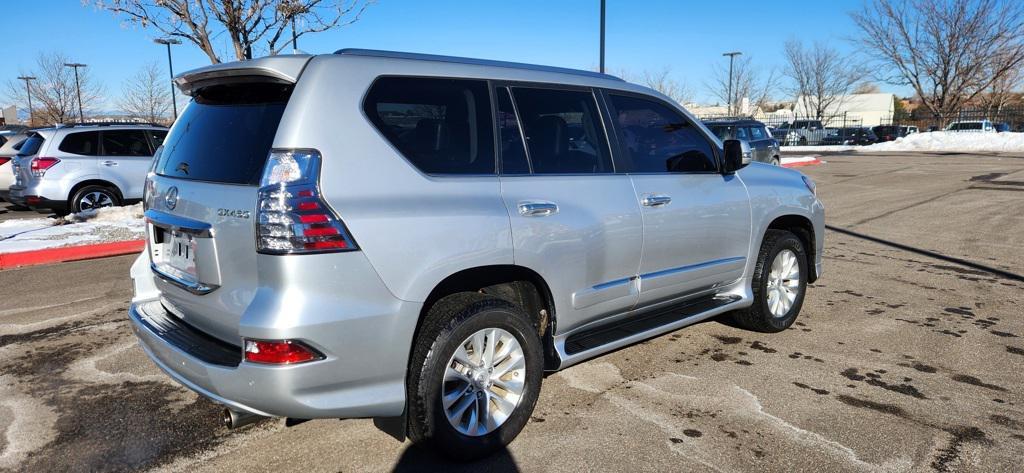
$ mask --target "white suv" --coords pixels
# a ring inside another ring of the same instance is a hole
[[[142,200],[145,176],[151,167],[154,152],[162,143],[168,129],[157,125],[105,124],[86,124],[33,130],[13,161],[14,183],[10,187],[10,202],[36,209],[52,210],[58,213],[77,212]]]

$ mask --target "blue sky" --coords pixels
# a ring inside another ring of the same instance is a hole
[[[725,63],[721,52],[737,50],[752,58],[756,66],[766,69],[783,67],[782,44],[791,38],[825,42],[847,53],[854,48],[848,39],[858,33],[847,12],[859,8],[863,0],[830,0],[827,5],[812,8],[796,3],[739,0],[719,1],[652,0],[644,1],[608,0],[606,61],[609,70],[657,71],[670,66],[674,78],[686,84],[700,102],[711,100],[704,84],[714,63]],[[351,26],[300,38],[299,48],[309,53],[325,53],[346,47],[384,49],[477,57],[588,69],[598,67],[599,0],[566,0],[526,1],[382,0],[368,8],[362,19]],[[5,8],[5,37],[14,39],[6,50],[0,82],[31,70],[37,54],[48,51],[62,51],[74,60],[88,64],[95,77],[104,84],[108,102],[115,101],[123,81],[150,60],[166,68],[166,50],[150,41],[159,35],[156,30],[125,26],[110,13],[82,6],[79,0],[18,0]],[[194,45],[184,44],[173,49],[176,72],[209,64],[207,58]],[[224,57],[232,57],[226,37],[219,38]],[[898,92],[894,87],[882,85],[883,90]]]

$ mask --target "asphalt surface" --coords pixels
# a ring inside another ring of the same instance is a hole
[[[275,419],[231,432],[218,425],[217,406],[174,384],[150,363],[134,341],[124,314],[131,292],[127,276],[131,256],[0,272],[0,471],[168,470],[173,471],[382,471],[483,469],[507,471],[1019,471],[1024,451],[1024,310],[1024,282],[1013,277],[1024,273],[1024,156],[926,155],[905,156],[827,156],[825,165],[801,168],[816,180],[832,227],[903,246],[832,231],[827,234],[824,277],[810,288],[798,324],[783,333],[768,335],[739,330],[722,317],[620,350],[547,377],[532,421],[506,452],[472,465],[455,465],[376,431],[369,420],[317,420],[290,427]],[[998,276],[948,259],[964,259],[1008,273]]]

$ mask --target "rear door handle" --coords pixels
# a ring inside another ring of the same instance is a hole
[[[114,166],[118,166],[119,163],[115,161],[107,160],[108,161],[104,161],[100,164],[102,164],[109,167]]]
[[[641,202],[643,206],[652,207],[656,207],[668,205],[672,200],[670,196],[661,194],[648,194],[643,196]]]
[[[534,216],[538,217],[554,215],[558,212],[558,207],[556,203],[545,201],[523,201],[518,203],[518,210],[520,215],[525,216]]]

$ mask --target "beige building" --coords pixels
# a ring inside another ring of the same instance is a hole
[[[871,93],[869,94],[856,94],[841,96],[826,110],[826,115],[833,116],[846,114],[847,119],[860,119],[863,126],[873,126],[891,123],[894,112],[895,95],[887,93]],[[797,98],[794,108],[795,115],[802,117],[815,115],[813,110],[808,110],[802,96]],[[825,123],[825,126],[835,126],[835,123]]]

